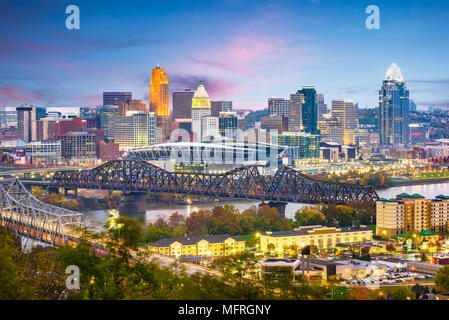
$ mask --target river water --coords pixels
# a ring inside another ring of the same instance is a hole
[[[203,203],[187,205],[172,205],[148,204],[147,213],[140,215],[134,215],[143,217],[146,224],[153,222],[159,217],[166,218],[176,211],[182,215],[187,216],[194,211],[210,209],[217,205],[232,205],[237,208],[240,212],[253,206],[257,206],[261,201],[244,200],[239,201],[223,201],[211,203]],[[445,183],[413,185],[396,187],[378,190],[377,191],[380,197],[387,198],[393,198],[398,194],[405,192],[411,194],[417,193],[429,198],[433,198],[440,194],[449,195],[449,182],[443,182]],[[101,229],[106,223],[110,215],[117,216],[118,214],[117,210],[95,210],[84,213],[90,226],[97,230]],[[285,214],[287,218],[293,218],[296,211],[301,208],[309,205],[305,204],[288,203]]]

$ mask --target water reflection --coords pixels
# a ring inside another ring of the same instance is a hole
[[[257,207],[261,201],[253,201],[243,200],[241,201],[224,201],[213,203],[206,203],[179,205],[171,205],[149,204],[145,214],[136,214],[135,217],[143,217],[146,224],[152,223],[160,217],[167,218],[176,211],[186,217],[193,212],[200,210],[209,210],[218,205],[222,206],[227,204],[234,206],[241,212],[252,207]],[[433,198],[440,194],[449,195],[449,183],[444,183],[394,187],[377,191],[380,197],[387,198],[392,198],[403,192],[411,194],[418,193],[428,198]],[[85,213],[87,219],[95,230],[101,230],[106,223],[111,214],[116,217],[118,216],[117,210],[94,210]],[[311,205],[303,204],[289,203],[286,207],[286,212],[285,214],[287,218],[293,218],[296,211],[300,208]]]

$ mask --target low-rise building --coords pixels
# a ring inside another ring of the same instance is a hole
[[[27,143],[25,148],[26,156],[30,158],[30,163],[35,164],[47,164],[45,165],[53,164],[53,165],[61,163],[61,141],[36,141]]]
[[[338,243],[351,243],[372,240],[373,231],[365,226],[355,227],[344,227],[340,228],[332,227],[327,227],[319,225],[313,226],[303,226],[290,231],[268,232],[260,236],[260,246],[263,251],[269,251],[271,247],[276,251],[280,253],[287,251],[293,246],[300,248],[309,245],[313,245],[320,249],[334,249]]]
[[[207,256],[211,257],[232,255],[231,254],[243,253],[245,249],[245,241],[235,236],[225,234],[220,235],[194,236],[187,237],[165,238],[149,244],[148,248],[150,252],[156,252],[160,254],[172,256],[179,258],[183,256]]]

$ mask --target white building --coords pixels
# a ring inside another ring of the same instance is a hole
[[[201,142],[202,140],[202,123],[201,118],[211,115],[211,104],[210,99],[204,86],[202,81],[200,81],[199,85],[192,99],[192,132],[194,136],[194,141]]]

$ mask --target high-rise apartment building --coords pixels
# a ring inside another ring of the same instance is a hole
[[[117,106],[121,103],[124,103],[132,99],[132,93],[130,92],[103,92],[103,106],[109,106],[113,105]]]
[[[340,100],[332,100],[332,117],[337,119],[339,125],[341,129],[342,135],[342,143],[346,145],[355,144],[355,131],[358,127],[358,113],[352,101]]]
[[[168,80],[165,69],[161,68],[158,66],[152,70],[152,74],[150,82],[149,91],[150,108],[150,112],[155,112],[157,116],[170,116],[169,105],[169,85]]]
[[[131,113],[140,112],[146,113],[147,111],[146,103],[141,100],[135,100],[131,99],[124,102],[119,103],[118,114],[118,116],[127,116],[127,115],[130,111]]]
[[[118,143],[120,151],[127,150],[131,148],[148,146],[156,143],[156,115],[153,111],[148,113],[138,113],[128,116],[116,116],[113,129],[113,135],[114,143]]]
[[[440,195],[433,199],[426,199],[424,196],[417,194],[410,195],[406,193],[401,193],[393,199],[389,199],[381,198],[376,201],[376,234],[380,236],[397,236],[412,230],[419,232],[425,231],[436,233],[444,233],[448,232],[449,220],[449,196]]]
[[[288,130],[291,132],[298,132],[302,130],[303,130],[302,121],[302,105],[304,101],[304,95],[299,90],[297,93],[293,94],[290,95],[290,100],[289,114],[287,115],[288,119]]]
[[[199,85],[193,96],[192,101],[192,130],[194,137],[195,141],[202,142],[202,137],[201,118],[211,115],[211,105],[209,96],[206,90],[202,81],[200,81]]]
[[[397,145],[401,144],[405,145],[409,144],[410,135],[409,124],[409,91],[408,91],[401,71],[397,64],[393,63],[388,69],[381,89],[379,92],[379,101],[378,105],[379,117],[379,123],[380,145]]]
[[[211,115],[214,117],[219,117],[220,112],[232,112],[232,101],[211,101]]]
[[[192,110],[192,99],[194,95],[194,91],[191,91],[191,89],[185,89],[184,91],[174,92],[172,93],[173,99],[173,120],[182,119],[191,119],[192,113],[191,108]]]
[[[290,115],[290,100],[285,99],[281,98],[270,98],[269,97],[268,102],[269,115],[281,116],[282,117],[289,117]]]

